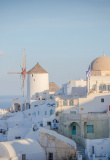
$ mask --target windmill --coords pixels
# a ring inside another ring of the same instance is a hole
[[[8,74],[20,74],[20,77],[22,77],[22,87],[23,93],[23,97],[25,97],[26,85],[26,73],[27,75],[26,68],[26,60],[25,49],[22,49],[22,63],[21,70],[23,71],[19,72],[8,72]]]

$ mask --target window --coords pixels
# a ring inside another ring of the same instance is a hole
[[[0,129],[0,133],[2,133],[2,129]]]
[[[70,100],[69,102],[69,106],[73,106],[73,100]]]
[[[38,105],[34,105],[34,107],[38,107]]]
[[[41,122],[40,126],[43,127],[43,124]]]
[[[49,153],[48,158],[48,160],[53,160],[53,153]]]
[[[100,88],[100,90],[106,90],[106,85],[103,84],[99,86]]]
[[[47,126],[51,126],[51,122],[47,122]]]
[[[57,108],[59,106],[59,102],[57,100],[56,104]]]
[[[93,89],[95,92],[96,88],[96,85],[93,85]]]
[[[33,78],[33,73],[32,76]]]
[[[108,91],[110,91],[110,85],[108,85]]]
[[[76,130],[76,126],[73,126],[73,130]]]
[[[45,115],[47,115],[47,111],[45,111]]]
[[[64,100],[63,102],[63,106],[67,106],[67,100]]]
[[[99,86],[100,93],[101,92],[106,91],[110,91],[110,84],[104,85],[106,84],[103,84]]]
[[[38,116],[40,114],[39,110],[38,112]]]
[[[87,133],[94,133],[94,130],[93,125],[87,125]]]
[[[71,128],[72,126],[72,135],[76,135],[76,125],[72,125]]]
[[[21,139],[21,137],[17,136],[19,137],[15,137],[15,139]]]
[[[22,160],[26,160],[26,154],[22,154]]]
[[[53,110],[51,108],[50,113],[50,117],[53,113]]]
[[[39,93],[36,93],[36,98],[40,97],[39,96]]]
[[[104,102],[104,98],[103,99],[102,97],[101,102]]]
[[[70,114],[76,114],[76,111],[70,111]]]

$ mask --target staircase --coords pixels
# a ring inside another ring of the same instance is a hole
[[[84,147],[77,143],[76,142],[77,148],[77,155],[82,155],[82,160],[86,160],[85,154],[85,150]]]

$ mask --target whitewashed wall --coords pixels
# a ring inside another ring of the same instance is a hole
[[[67,83],[62,85],[63,93],[64,94],[71,95],[72,93],[72,88],[75,87],[85,87],[86,85],[86,81],[82,79],[78,80],[71,80],[67,82]]]
[[[92,146],[94,146],[94,151],[95,157],[99,157],[100,160],[100,158],[103,159],[108,155],[110,158],[110,138],[107,138],[103,139],[97,139],[89,140],[91,139],[86,139],[86,156],[89,160],[90,158],[91,157],[93,153],[92,152]]]
[[[107,111],[110,104],[110,93],[94,93],[89,95],[85,98],[79,98],[79,112],[81,115],[81,113],[96,112],[100,112]],[[104,98],[104,102],[101,102],[101,99]]]
[[[43,97],[43,92],[45,91],[47,93],[46,98],[49,96],[49,80],[48,73],[44,74],[33,74],[33,77],[32,74],[28,74],[27,77],[27,99],[32,99],[36,98],[36,93],[38,93],[40,94],[38,95]]]

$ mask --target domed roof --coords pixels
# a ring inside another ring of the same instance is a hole
[[[95,59],[91,64],[91,70],[94,71],[110,71],[110,57],[106,56],[105,57],[105,53],[104,55]]]
[[[38,64],[40,63],[37,63],[31,70],[26,73],[29,74],[40,74],[49,73]]]

